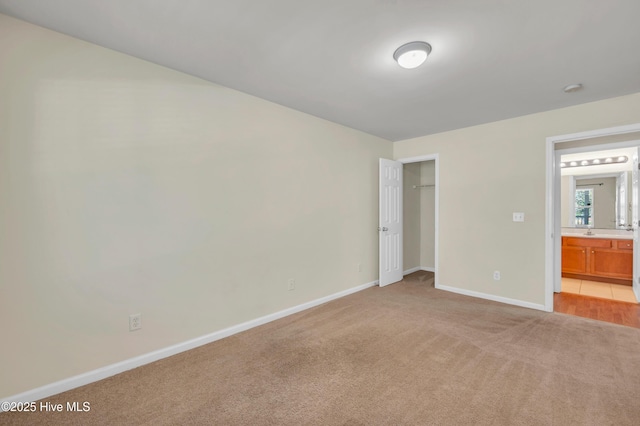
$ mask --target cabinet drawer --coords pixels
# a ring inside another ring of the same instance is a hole
[[[586,238],[582,238],[566,237],[562,239],[565,246],[584,247],[609,248],[613,247],[612,246],[612,240],[606,239]]]
[[[616,240],[616,248],[621,249],[625,249],[632,250],[633,248],[633,241],[631,240]]]

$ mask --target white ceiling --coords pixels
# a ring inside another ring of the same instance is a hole
[[[640,92],[640,24],[640,0],[219,0],[0,0],[0,12],[177,70],[394,141],[632,93]],[[413,70],[401,69],[391,58],[396,47],[413,40],[428,41],[434,48],[425,65]],[[561,90],[566,84],[583,83],[583,90],[569,95]]]

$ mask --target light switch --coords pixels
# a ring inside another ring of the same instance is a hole
[[[525,218],[525,214],[522,212],[513,212],[513,221],[516,222],[524,222]]]

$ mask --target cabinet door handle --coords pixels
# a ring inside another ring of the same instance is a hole
[[[592,251],[592,254],[596,253],[594,252],[596,251]]]

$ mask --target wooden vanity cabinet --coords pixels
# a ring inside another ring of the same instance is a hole
[[[562,250],[562,272],[581,274],[587,274],[587,259],[586,248],[582,247],[572,247],[563,245]]]
[[[569,237],[562,237],[562,275],[566,277],[628,285],[632,285],[633,269],[633,244],[631,240]]]

